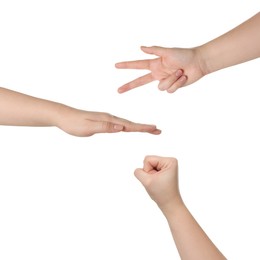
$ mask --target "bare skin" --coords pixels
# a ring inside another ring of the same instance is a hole
[[[260,13],[257,14],[237,27],[215,39],[204,44],[193,48],[165,48],[156,46],[150,47],[141,47],[141,51],[158,56],[153,59],[119,62],[115,66],[120,69],[135,69],[148,70],[149,73],[132,81],[125,84],[118,89],[119,94],[147,84],[156,80],[159,81],[158,88],[162,91],[166,91],[171,94],[181,87],[187,86],[195,82],[204,76],[215,71],[239,64],[260,57]]]
[[[85,111],[70,107],[63,104],[30,96],[7,89],[3,88],[0,88],[0,125],[19,126],[55,126],[67,133],[75,136],[84,137],[90,136],[99,133],[114,133],[123,131],[124,132],[145,132],[156,135],[160,134],[161,132],[155,125],[151,125],[135,123],[106,113],[99,112]]]
[[[135,170],[135,176],[143,185],[150,196],[156,203],[163,213],[167,220],[174,240],[180,256],[182,260],[222,260],[226,259],[222,253],[218,249],[209,238],[194,218],[185,205],[180,194],[178,182],[178,161],[174,158],[154,156],[146,156],[144,160],[143,168],[139,168]]]

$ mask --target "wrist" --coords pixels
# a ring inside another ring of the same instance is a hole
[[[51,106],[50,114],[51,114],[50,119],[52,123],[52,125],[56,127],[61,128],[62,122],[68,113],[72,108],[60,103],[53,102]]]
[[[178,198],[174,200],[168,201],[168,202],[161,205],[158,205],[160,209],[167,219],[168,219],[168,217],[175,215],[181,208],[185,207],[185,205],[181,197]]]
[[[210,64],[210,60],[207,54],[207,47],[206,45],[202,45],[194,48],[195,54],[197,58],[197,61],[201,71],[202,75],[205,76],[211,73],[212,72]]]

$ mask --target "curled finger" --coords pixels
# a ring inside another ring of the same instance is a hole
[[[174,82],[170,88],[168,88],[167,92],[169,93],[173,93],[179,88],[183,87],[187,81],[187,77],[186,75],[182,75],[176,82]]]
[[[180,69],[178,70],[177,71],[166,78],[160,81],[159,86],[158,84],[158,88],[162,91],[169,89],[183,74],[183,71]]]

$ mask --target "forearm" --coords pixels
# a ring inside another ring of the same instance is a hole
[[[201,56],[202,65],[205,75],[221,69],[238,64],[260,57],[260,12],[254,16],[232,30],[217,38],[201,46],[197,47],[199,55]]]
[[[173,206],[170,206],[162,210],[168,222],[177,248],[179,253],[182,260],[198,260],[196,259],[205,260],[209,260],[207,259],[216,260],[221,260],[226,259],[209,238],[193,217],[189,211],[183,203],[179,203],[179,205],[174,204]]]
[[[0,125],[23,126],[56,126],[56,122],[59,115],[59,110],[64,105],[46,100],[33,97],[20,93],[3,88],[0,88]]]

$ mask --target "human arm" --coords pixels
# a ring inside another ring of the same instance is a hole
[[[224,68],[232,66],[252,60],[260,57],[260,11],[258,13],[243,23],[236,27],[230,31],[211,41],[201,46],[197,47],[201,56],[200,58],[202,63],[201,65],[203,69],[205,74],[208,74]]]
[[[165,90],[170,93],[175,92],[178,88],[192,84],[204,76],[215,71],[251,60],[260,57],[260,13],[257,14],[230,31],[200,46],[192,48],[165,48],[156,46],[150,47],[141,47],[142,51],[148,54],[152,54],[158,57],[153,59],[130,61],[117,63],[116,67],[120,69],[144,69],[150,71],[148,74],[123,85],[117,90],[121,93],[149,83],[155,80],[159,81],[158,88],[163,91]]]
[[[153,134],[160,134],[160,131],[154,125],[138,124],[106,113],[87,111],[81,110],[67,106],[63,104],[51,101],[30,96],[4,88],[0,88],[0,125],[19,126],[55,126],[69,134],[77,136],[90,136],[97,133],[111,133],[123,131],[126,132],[147,132]]]
[[[178,163],[176,159],[172,158],[153,156],[147,156],[144,161],[143,168],[139,168],[135,170],[135,175],[137,178],[143,185],[150,196],[157,204],[165,216],[167,220],[174,240],[180,256],[182,260],[209,260],[207,259],[216,260],[221,260],[226,259],[209,238],[194,218],[185,205],[181,197],[178,184]]]

